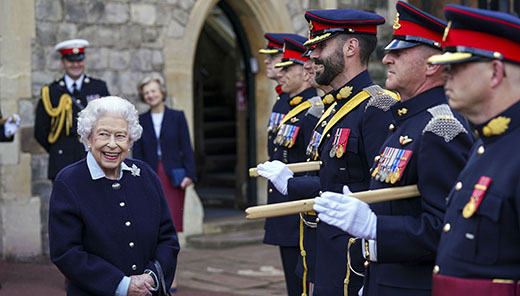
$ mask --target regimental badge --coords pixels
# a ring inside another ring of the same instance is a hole
[[[477,184],[475,184],[474,189],[470,198],[468,202],[464,207],[462,213],[463,217],[467,219],[471,217],[476,212],[477,212],[480,205],[489,186],[492,180],[490,177],[485,176],[481,176]]]
[[[339,100],[348,98],[351,95],[353,87],[349,86],[344,86],[346,87],[341,88],[336,96],[337,99]]]
[[[293,98],[292,98],[289,103],[292,107],[293,106],[300,104],[302,102],[303,98],[302,96],[297,96]]]
[[[394,19],[393,28],[395,30],[397,30],[401,28],[401,24],[399,22],[399,13],[396,13],[396,15]]]
[[[294,117],[290,119],[291,123],[295,123],[299,121],[300,120],[296,117]]]
[[[311,35],[311,33],[314,27],[313,26],[312,20],[309,20],[309,35]]]
[[[286,44],[284,43],[282,48],[282,52],[284,52],[285,54]]]
[[[449,33],[450,27],[451,29],[451,23],[453,22],[449,21],[444,31],[442,41],[445,42]]]
[[[404,135],[406,136],[400,136],[399,139],[399,143],[404,146],[405,145],[413,141],[413,139],[409,138],[408,135]]]
[[[493,136],[494,135],[499,135],[505,132],[508,128],[508,126],[511,120],[510,118],[502,116],[499,116],[489,121],[487,125],[483,127],[482,131],[484,136],[489,137]]]
[[[372,172],[372,178],[381,182],[389,183],[394,184],[398,182],[401,178],[408,163],[412,155],[412,151],[410,150],[400,149],[386,146],[383,151],[383,152],[376,161],[378,162],[375,168]]]

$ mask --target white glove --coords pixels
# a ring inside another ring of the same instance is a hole
[[[14,135],[17,131],[20,125],[20,119],[19,115],[15,114],[12,115],[12,116],[8,118],[4,125],[4,134],[6,137],[10,137]]]
[[[348,196],[351,192],[346,185],[343,190],[344,194],[329,192],[325,192],[320,196],[315,198],[313,209],[319,213],[318,218],[326,223],[337,227],[349,233],[355,237],[375,240],[377,231],[377,216],[373,213],[368,204],[355,198]]]
[[[293,172],[283,163],[277,160],[271,162],[269,161],[266,162],[257,166],[259,175],[271,181],[277,190],[284,195],[288,195],[288,180],[294,176]]]

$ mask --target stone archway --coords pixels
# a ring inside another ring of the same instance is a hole
[[[259,71],[255,77],[255,91],[256,103],[255,116],[257,140],[256,159],[261,162],[267,158],[265,143],[266,139],[266,126],[271,107],[274,102],[273,83],[266,78],[263,63],[263,57],[257,53],[257,49],[265,46],[264,32],[293,32],[291,19],[284,2],[275,0],[263,1],[247,0],[243,1],[229,1],[228,5],[240,16],[240,20],[246,32],[253,56],[259,61]],[[191,133],[193,135],[193,68],[197,44],[201,30],[209,13],[218,0],[195,1],[183,32],[176,38],[170,38],[164,41],[164,60],[165,64],[164,73],[167,83],[168,93],[173,95],[175,108],[184,110]],[[202,232],[202,224],[203,214],[202,205],[194,189],[187,190],[185,210],[185,230],[184,235],[188,235]],[[258,203],[265,203],[266,198],[265,185],[260,183],[257,189]]]

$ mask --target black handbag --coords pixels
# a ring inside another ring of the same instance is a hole
[[[171,296],[170,292],[169,291],[169,287],[166,287],[164,276],[160,262],[156,260],[154,263],[155,269],[156,267],[158,282],[159,280],[159,286],[158,291],[154,292],[154,294],[152,295],[163,296]]]

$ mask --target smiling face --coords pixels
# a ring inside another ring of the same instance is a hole
[[[130,145],[130,140],[127,121],[123,117],[108,115],[102,116],[104,117],[99,118],[88,139],[88,143],[92,154],[97,163],[109,179],[117,179],[120,165],[127,156]]]
[[[61,65],[64,70],[66,74],[74,80],[76,80],[83,74],[84,70],[85,64],[84,60],[76,61],[70,61],[65,58],[61,58]]]
[[[164,95],[161,90],[160,84],[157,81],[153,80],[148,83],[142,87],[142,89],[143,97],[145,101],[151,108],[151,109],[155,109],[163,105],[164,99]]]
[[[299,93],[303,90],[302,86],[304,82],[304,72],[303,65],[298,64],[294,64],[287,67],[283,67],[281,71],[278,74],[279,82],[282,87],[282,92],[290,94],[291,97]]]
[[[341,45],[338,41],[338,38],[332,38],[319,43],[312,51],[310,57],[317,66],[315,68],[315,82],[321,85],[330,85],[335,78],[345,70],[345,62],[343,58],[343,50]]]

